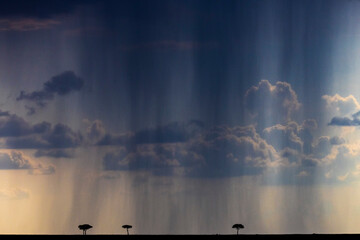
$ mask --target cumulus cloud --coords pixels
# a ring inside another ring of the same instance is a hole
[[[289,148],[297,150],[298,152],[311,153],[311,144],[313,140],[312,132],[317,129],[317,124],[316,120],[312,119],[305,119],[302,124],[298,124],[298,123],[294,121],[290,121],[285,124],[277,124],[273,126],[263,129],[263,135],[264,139],[270,144],[275,147],[277,151],[279,151],[285,148]]]
[[[299,136],[298,135],[300,130],[300,126],[295,122],[290,122],[286,124],[288,125],[283,125],[279,124],[266,128],[263,131],[264,135],[264,139],[265,139],[275,147],[278,151],[285,148],[286,147],[294,149],[299,151],[302,152],[303,146],[303,142]]]
[[[300,124],[291,121],[284,125],[280,124],[264,129],[262,138],[253,125],[247,126],[217,126],[210,128],[204,128],[201,132],[190,137],[186,141],[172,142],[145,142],[132,145],[123,144],[115,150],[107,151],[102,160],[104,170],[112,172],[121,171],[147,171],[157,175],[164,175],[194,177],[225,177],[251,175],[262,175],[267,182],[283,184],[279,179],[288,183],[309,183],[314,179],[325,182],[332,181],[338,182],[353,179],[360,174],[360,166],[355,159],[360,155],[360,150],[356,150],[352,145],[347,144],[344,138],[337,136],[323,136],[313,139],[312,132],[318,128],[316,121],[312,119],[307,119]],[[282,139],[283,144],[277,144],[278,139]],[[308,152],[304,149],[306,145],[310,145]],[[346,167],[341,165],[342,160],[346,162]]]
[[[156,175],[177,175],[191,177],[225,177],[249,175],[260,175],[267,176],[271,172],[278,174],[280,171],[288,180],[304,182],[308,181],[316,171],[324,171],[331,168],[336,173],[336,166],[331,165],[339,158],[339,149],[345,146],[346,142],[344,138],[337,136],[322,136],[314,140],[313,134],[318,128],[317,120],[307,119],[300,124],[294,121],[274,125],[264,129],[260,135],[254,125],[244,126],[216,126],[209,128],[203,126],[194,128],[189,132],[189,123],[178,123],[131,133],[119,135],[111,135],[112,139],[107,139],[107,143],[119,145],[116,150],[108,151],[103,158],[103,170],[108,171],[149,171]],[[101,141],[105,142],[106,137],[110,134],[105,134]],[[100,124],[95,122],[95,129],[99,128]]]
[[[278,156],[275,149],[264,140],[257,134],[254,126],[236,127],[229,127],[223,126],[209,129],[190,139],[186,142],[149,144],[141,144],[131,149],[124,147],[117,151],[107,153],[103,159],[103,165],[105,170],[134,170],[149,169],[156,174],[177,174],[198,177],[215,177],[236,176],[254,174],[258,174],[268,167],[282,165],[281,160]]]
[[[84,85],[84,81],[80,78],[72,71],[66,71],[53,77],[48,81],[43,84],[43,89],[39,90],[28,93],[22,90],[16,100],[19,101],[24,101],[31,102],[35,103],[37,107],[45,107],[48,102],[54,99],[55,95],[63,96],[75,91],[80,91]],[[28,111],[29,110],[28,114],[35,114],[35,108],[27,106]]]
[[[217,126],[210,128],[205,127],[202,123],[174,123],[167,125],[135,132],[130,132],[118,135],[106,133],[100,122],[94,122],[89,129],[88,133],[94,132],[94,136],[103,136],[96,145],[119,145],[117,150],[110,151],[103,156],[103,168],[107,171],[149,171],[157,175],[178,175],[192,177],[223,177],[259,174],[266,176],[281,174],[289,180],[306,182],[305,178],[311,180],[317,172],[322,176],[316,179],[335,179],[329,176],[335,176],[336,181],[343,181],[350,178],[345,176],[360,174],[360,164],[356,165],[355,157],[360,153],[341,136],[321,136],[314,139],[314,134],[320,134],[318,123],[315,119],[306,119],[300,123],[291,117],[301,106],[297,99],[297,95],[288,83],[278,82],[274,85],[266,80],[262,80],[258,85],[251,88],[245,94],[245,106],[253,118],[257,120],[257,124],[245,126]],[[326,95],[322,98],[330,108],[334,108],[338,112],[344,113],[358,108],[356,99],[350,96],[345,98]],[[346,157],[347,165],[346,171],[339,163]],[[353,121],[360,116],[360,111],[352,115]],[[358,170],[357,172],[351,171],[349,165]]]
[[[326,172],[325,177],[329,180],[337,182],[352,181],[357,180],[359,176],[360,172],[360,165],[358,159],[358,155],[353,155],[351,150],[348,145],[344,145],[336,146],[334,157],[331,160],[325,167]]]
[[[283,82],[277,82],[274,86],[267,80],[261,80],[257,86],[253,86],[246,91],[244,102],[245,102],[245,107],[249,112],[251,116],[257,120],[259,125],[266,127],[271,126],[278,123],[283,123],[289,121],[294,113],[299,109],[301,105],[298,100],[297,95],[289,83]]]
[[[327,109],[333,111],[335,115],[346,115],[356,111],[360,111],[360,105],[356,98],[352,95],[346,96],[348,97],[343,97],[337,94],[333,95],[335,96],[325,95],[321,98],[325,101]]]

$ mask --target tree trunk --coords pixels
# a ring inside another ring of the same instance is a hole
[[[127,227],[127,235],[129,235],[129,232]]]
[[[238,236],[239,229],[237,229],[237,234]]]

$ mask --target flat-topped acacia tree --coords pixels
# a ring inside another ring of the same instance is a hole
[[[239,230],[244,228],[244,225],[240,224],[235,224],[231,227],[234,228],[237,230],[237,236],[239,231]]]
[[[124,225],[121,227],[127,230],[127,235],[129,235],[129,233],[128,229],[132,228],[132,226],[130,225]]]
[[[81,224],[83,225],[79,225],[78,228],[83,231],[83,235],[86,235],[86,232],[87,230],[92,228],[92,226],[88,224]]]

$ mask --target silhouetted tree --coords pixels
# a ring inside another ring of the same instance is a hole
[[[129,235],[129,233],[128,229],[133,227],[130,225],[123,225],[122,228],[125,228],[127,231],[127,235]]]
[[[83,235],[86,235],[86,232],[87,230],[92,228],[92,226],[88,224],[81,224],[83,225],[79,225],[78,228],[83,231]]]
[[[240,224],[235,224],[231,227],[234,228],[237,230],[237,236],[239,231],[239,230],[244,228],[244,225]]]

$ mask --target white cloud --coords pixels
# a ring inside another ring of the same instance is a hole
[[[345,116],[349,114],[352,114],[360,110],[360,105],[356,98],[352,95],[346,96],[348,97],[343,97],[338,94],[333,95],[335,96],[326,95],[322,96],[322,98],[325,102],[325,106],[328,111],[334,116]]]

